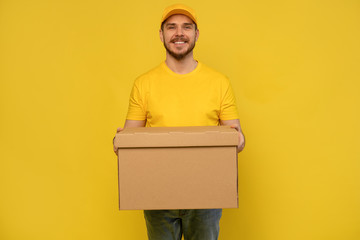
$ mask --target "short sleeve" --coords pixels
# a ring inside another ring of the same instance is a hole
[[[236,100],[231,86],[229,81],[226,77],[226,81],[223,82],[222,91],[222,97],[220,109],[220,114],[219,118],[222,120],[229,120],[238,119],[238,113],[236,104]]]
[[[141,93],[138,81],[135,81],[130,95],[128,111],[126,119],[131,120],[145,120],[146,118],[146,110],[145,110],[143,94],[141,94]]]

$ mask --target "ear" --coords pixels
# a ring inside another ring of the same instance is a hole
[[[197,29],[195,34],[196,40],[197,41],[199,37],[199,29]]]
[[[159,36],[161,41],[164,42],[163,32],[160,28],[159,32]]]

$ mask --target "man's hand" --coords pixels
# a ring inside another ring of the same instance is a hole
[[[126,120],[125,123],[124,128],[119,127],[118,129],[117,127],[117,134],[126,128],[141,127],[145,127],[146,123],[146,120]],[[116,155],[117,155],[117,151],[119,146],[117,146],[115,145],[115,141],[116,135],[113,139],[113,150]]]
[[[239,143],[237,147],[237,151],[238,153],[242,151],[245,146],[245,138],[239,126],[233,125],[231,125],[231,128],[235,128],[238,132]]]
[[[237,152],[241,152],[245,146],[245,138],[242,132],[239,119],[236,119],[232,120],[221,120],[220,123],[221,125],[230,126],[232,128],[236,129],[238,132],[239,142],[237,148]]]
[[[116,135],[113,139],[113,150],[116,155],[117,155],[117,152],[118,146],[115,146],[115,141]],[[117,133],[121,132],[124,128],[119,127],[118,129],[117,127],[117,132],[115,133]]]

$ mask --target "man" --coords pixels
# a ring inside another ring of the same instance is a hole
[[[183,126],[230,125],[239,132],[239,138],[238,153],[244,148],[245,142],[241,129],[234,98],[230,84],[226,77],[194,59],[193,50],[199,35],[196,16],[192,9],[179,3],[165,9],[161,22],[160,37],[166,50],[166,60],[157,67],[136,79],[131,93],[128,112],[124,128],[138,127]],[[221,209],[195,209],[191,210],[148,210],[144,211],[149,240],[180,240],[183,233],[185,240],[214,240],[218,238],[219,232],[219,221],[222,213]],[[114,151],[117,152],[117,146],[114,145]],[[118,128],[118,133],[123,128]]]

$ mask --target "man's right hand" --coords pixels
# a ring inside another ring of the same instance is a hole
[[[117,127],[117,133],[121,132],[125,128],[143,127],[145,127],[146,123],[146,120],[126,120],[125,123],[124,128],[119,127],[118,129]],[[116,155],[117,155],[117,151],[119,146],[117,146],[115,145],[115,141],[116,135],[113,139],[113,150]]]
[[[116,135],[113,139],[113,150],[116,155],[117,155],[117,152],[118,146],[115,145],[115,141]],[[124,128],[119,127],[118,129],[117,127],[117,132],[115,133],[117,133],[121,132]]]

